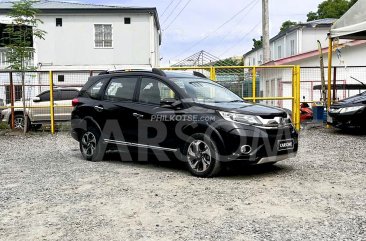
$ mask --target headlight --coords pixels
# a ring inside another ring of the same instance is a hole
[[[220,114],[225,120],[237,122],[246,124],[255,125],[261,125],[263,124],[256,116],[241,114],[227,112],[223,112],[219,111]]]
[[[341,108],[339,113],[343,113],[354,112],[359,110],[365,107],[363,106],[351,106],[353,107],[349,107]]]
[[[342,110],[340,109],[332,109],[332,108],[328,111],[331,113],[338,113]]]

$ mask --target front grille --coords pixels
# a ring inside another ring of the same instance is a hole
[[[263,115],[259,115],[261,118],[266,119],[273,119],[277,117],[287,118],[285,117],[287,117],[287,113],[285,112],[281,112],[283,113],[269,114]]]

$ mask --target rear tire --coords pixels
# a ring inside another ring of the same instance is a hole
[[[89,127],[81,136],[79,142],[80,150],[83,156],[86,160],[95,162],[104,160],[103,159],[106,151],[106,146],[102,141],[100,137],[101,137],[101,133],[100,132],[97,128],[93,127]]]
[[[188,170],[195,176],[200,177],[212,177],[216,175],[220,172],[221,168],[221,164],[219,160],[219,155],[218,150],[214,142],[207,136],[203,134],[193,134],[187,143],[184,152],[186,157]]]

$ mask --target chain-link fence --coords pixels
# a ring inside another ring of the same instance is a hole
[[[81,88],[87,81],[89,76],[96,75],[101,71],[54,71],[46,72],[38,71],[24,73],[24,90],[22,87],[22,74],[17,72],[12,72],[2,71],[0,74],[0,100],[1,118],[3,122],[8,124],[14,128],[20,128],[26,122],[28,123],[27,129],[37,129],[43,126],[51,124],[51,130],[53,131],[56,123],[60,123],[69,121],[71,117],[72,105],[72,100],[78,93]],[[255,102],[290,109],[292,113],[295,125],[299,128],[299,113],[300,97],[298,89],[299,85],[295,85],[299,81],[300,73],[298,68],[294,66],[278,66],[254,67],[232,66],[223,66],[215,67],[209,66],[207,67],[183,67],[167,68],[167,70],[182,71],[196,71],[228,88],[245,99]],[[24,111],[23,107],[25,103],[26,120],[23,117]]]
[[[338,101],[360,93],[366,90],[366,66],[354,66],[350,67],[332,67],[332,77],[331,81],[332,97],[332,101]],[[318,67],[301,67],[301,102],[311,102],[322,101],[322,96],[321,91],[322,87],[321,80],[321,69]],[[327,74],[328,69],[326,68],[324,69],[325,77],[325,88],[327,89],[328,85]]]
[[[78,92],[88,79],[88,77],[99,73],[101,71],[71,71],[59,72],[37,71],[24,73],[24,89],[22,86],[22,73],[18,72],[0,71],[0,118],[3,124],[8,124],[11,128],[23,129],[25,125],[28,129],[37,129],[51,124],[51,111],[54,110],[54,122],[66,122],[70,120],[72,108],[71,102],[73,98],[77,96]],[[53,80],[53,96],[51,96],[50,88],[51,84],[51,80]],[[24,120],[24,109],[27,117]]]

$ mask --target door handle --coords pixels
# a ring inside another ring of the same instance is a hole
[[[101,106],[94,106],[94,109],[99,112],[101,112],[105,109]]]
[[[138,119],[140,119],[144,117],[143,115],[137,113],[133,113],[133,116],[137,118]]]

